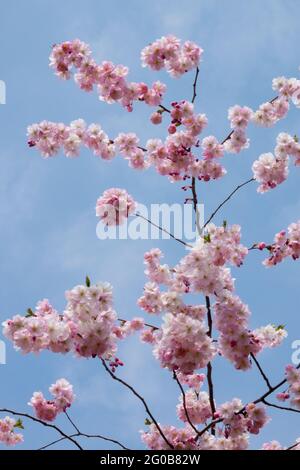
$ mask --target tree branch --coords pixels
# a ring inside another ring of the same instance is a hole
[[[250,353],[251,357],[255,363],[259,371],[263,378],[269,389],[269,390],[272,389],[272,386],[268,378],[264,372],[258,361],[253,353]]]
[[[214,397],[214,388],[212,374],[212,365],[210,361],[207,365],[207,377],[209,394],[209,398],[212,415],[213,418],[216,411]],[[211,339],[212,333],[212,321],[211,308],[209,295],[205,297],[206,303],[207,312],[208,330],[207,334]],[[211,431],[213,435],[215,434],[215,430],[212,426]]]
[[[196,98],[197,94],[196,90],[197,84],[199,73],[199,68],[197,65],[195,77],[193,84],[193,94],[191,102],[194,103]]]
[[[187,409],[186,402],[186,397],[185,392],[182,385],[179,380],[177,376],[176,371],[173,371],[173,377],[176,381],[181,391],[183,400],[183,405],[187,420],[190,425],[197,435],[199,434],[199,432],[197,428],[196,428],[191,420]]]
[[[191,245],[183,240],[176,237],[171,233],[164,228],[151,221],[151,220],[137,212],[134,215],[141,218],[146,221],[151,225],[152,225],[160,230],[160,231],[165,233],[169,235],[171,238],[187,247],[192,248],[192,245]]]
[[[78,437],[93,438],[102,440],[113,443],[117,445],[124,450],[130,450],[130,449],[126,447],[121,443],[118,441],[114,439],[108,438],[106,436],[98,435],[90,435],[80,432],[68,436],[69,438]],[[56,440],[38,449],[39,450],[44,450],[49,447],[65,440],[67,438],[63,437],[61,438]]]
[[[174,449],[174,447],[168,440],[164,434],[160,426],[152,414],[144,398],[130,385],[126,382],[115,375],[109,368],[105,362],[105,360],[101,358],[102,363],[104,367],[109,374],[112,378],[112,379],[117,381],[123,385],[127,388],[142,402],[147,413],[156,427],[159,433],[167,445],[172,449]]]
[[[223,202],[219,204],[219,205],[213,212],[205,223],[202,229],[203,230],[211,221],[217,213],[231,198],[237,191],[243,187],[251,182],[255,181],[255,180],[252,176],[252,178],[237,186],[226,198]]]
[[[7,409],[0,409],[1,414],[2,413],[7,413],[16,416],[20,416],[26,418],[43,425],[43,426],[51,428],[55,430],[65,439],[67,439],[73,443],[79,450],[83,450],[83,448],[78,444],[76,440],[66,434],[57,426],[53,424],[48,423],[28,414],[24,413],[17,412],[13,410]]]
[[[271,403],[264,399],[263,402],[266,405],[270,407],[276,408],[280,410],[288,411],[298,413],[300,413],[300,410],[295,409],[290,407],[286,407],[279,405]]]

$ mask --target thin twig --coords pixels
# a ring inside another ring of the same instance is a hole
[[[174,449],[174,447],[168,440],[162,430],[160,426],[152,414],[145,400],[133,387],[123,380],[115,375],[109,368],[106,363],[104,359],[101,359],[103,365],[106,370],[112,378],[112,379],[117,381],[123,385],[127,388],[142,402],[147,413],[156,427],[159,433],[167,445],[172,449]]]
[[[195,215],[196,221],[196,227],[199,234],[200,236],[201,231],[199,219],[199,214],[197,204],[198,204],[198,200],[196,186],[196,181],[195,177],[192,177],[192,182],[191,186],[193,199],[193,207]]]
[[[57,426],[53,424],[48,423],[28,414],[24,413],[17,412],[13,410],[7,409],[0,409],[1,414],[2,413],[7,413],[11,414],[15,416],[20,416],[26,418],[43,425],[43,426],[51,428],[55,430],[65,439],[67,439],[73,443],[79,450],[83,450],[83,449],[78,442],[71,437],[66,434]]]
[[[199,432],[197,428],[194,425],[190,418],[187,408],[186,401],[186,397],[185,392],[177,376],[176,371],[173,371],[173,377],[176,381],[181,391],[183,400],[183,405],[187,420],[190,425],[197,435],[199,434]]]
[[[160,328],[151,324],[147,323],[143,323],[145,324],[143,325],[153,329],[154,330],[159,330]],[[126,323],[130,320],[121,319],[123,318],[121,318],[116,319],[120,322],[122,322]]]
[[[300,410],[294,409],[296,408],[286,407],[279,405],[271,403],[264,399],[263,402],[266,405],[270,407],[276,408],[280,410],[288,411],[298,413],[300,413]]]
[[[264,403],[266,402],[266,398],[273,393],[282,386],[287,383],[287,379],[285,378],[276,385],[274,386],[261,396],[255,400],[250,403],[252,403],[256,404],[260,403]],[[216,425],[215,424],[223,422],[222,418],[218,419],[210,422],[204,429],[200,431],[199,436],[199,437],[207,431],[212,427]],[[247,405],[245,405],[242,409],[237,412],[237,414],[241,414],[245,412]],[[296,369],[300,369],[300,362],[296,368]]]
[[[78,434],[79,432],[80,434],[80,430],[79,429],[73,421],[69,415],[66,410],[64,412],[68,420],[74,428]]]
[[[199,73],[199,68],[197,65],[195,77],[193,84],[193,94],[191,102],[194,103],[196,98],[197,94],[196,90],[197,84]]]
[[[260,373],[263,378],[269,389],[272,389],[272,386],[267,376],[260,365],[257,359],[253,353],[250,353],[251,357],[255,363]]]
[[[212,374],[212,365],[210,361],[207,365],[207,377],[209,394],[209,398],[212,415],[213,418],[216,411],[216,410],[214,398],[214,388]],[[206,303],[207,312],[208,330],[207,334],[211,339],[212,333],[212,321],[211,308],[209,295],[205,297]],[[215,434],[215,430],[212,426],[211,431],[213,435]]]
[[[117,445],[124,450],[130,450],[130,449],[126,447],[121,443],[118,441],[114,439],[108,438],[106,436],[98,435],[90,435],[83,433],[79,432],[74,434],[68,437],[76,437],[95,438],[102,440],[113,443]],[[63,437],[46,445],[38,449],[39,450],[43,450],[55,444],[65,440],[67,438]]]
[[[151,221],[151,220],[137,212],[134,215],[141,218],[146,221],[151,225],[152,225],[157,228],[161,231],[167,234],[173,239],[177,241],[187,247],[192,248],[192,245],[179,238],[176,237],[171,233],[164,228]]]
[[[287,451],[292,450],[297,447],[299,446],[300,449],[300,442],[298,442],[294,444],[286,449]]]
[[[171,111],[163,105],[161,103],[159,106],[160,109],[166,112],[170,113]]]
[[[255,181],[255,180],[252,176],[252,178],[237,186],[226,198],[223,202],[219,204],[219,205],[213,212],[205,223],[202,229],[203,230],[211,221],[217,213],[231,198],[237,191],[243,187],[251,182]]]

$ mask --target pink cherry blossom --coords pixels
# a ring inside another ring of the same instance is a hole
[[[17,427],[17,422],[15,419],[11,418],[8,416],[4,417],[6,418],[0,419],[0,443],[2,443],[6,445],[7,446],[13,446],[22,442],[23,442],[23,435],[19,433],[16,433],[15,430],[18,426]]]
[[[97,200],[96,209],[96,214],[101,220],[105,225],[121,225],[130,215],[134,214],[136,207],[136,203],[133,199],[125,190],[117,188],[111,188],[103,192],[105,193]]]
[[[185,374],[192,374],[196,369],[205,367],[210,360],[214,357],[216,351],[211,339],[207,335],[207,328],[204,322],[188,316],[184,314],[179,314],[175,315],[168,312],[163,318],[164,322],[161,329],[155,333],[156,337],[156,342],[153,351],[155,356],[160,362],[162,367],[172,370],[177,370]]]
[[[65,379],[60,379],[48,389],[54,398],[50,400],[46,400],[41,392],[34,392],[34,393],[29,403],[29,405],[33,407],[36,415],[38,419],[49,422],[54,421],[59,413],[64,412],[67,408],[71,406],[75,398],[72,385]]]
[[[211,418],[212,414],[211,407],[209,399],[209,395],[205,392],[199,392],[197,393],[193,390],[188,390],[185,394],[185,408],[183,402],[183,397],[181,394],[179,403],[177,406],[177,414],[180,420],[184,422],[188,422],[187,413],[189,417],[193,424],[200,424],[206,421]]]
[[[198,66],[203,50],[193,42],[187,40],[181,47],[180,40],[173,36],[168,36],[166,37],[162,37],[143,49],[141,54],[142,64],[144,67],[148,67],[154,70],[160,70],[164,67],[172,77],[177,77]]]
[[[271,245],[266,247],[269,251],[269,257],[263,263],[267,267],[274,266],[283,261],[285,258],[290,257],[294,260],[298,259],[300,256],[300,221],[298,221],[289,225],[287,232],[283,230],[276,234],[274,238],[274,243]]]
[[[99,98],[107,103],[111,103],[118,102],[129,111],[132,111],[133,102],[138,100],[146,102],[149,106],[155,106],[159,105],[166,87],[159,82],[155,82],[150,89],[146,84],[142,83],[127,82],[126,78],[129,72],[128,68],[122,65],[116,65],[108,61],[103,61],[102,64],[97,64],[92,57],[90,47],[80,40],[74,40],[55,45],[52,50],[50,57],[50,65],[55,71],[56,75],[64,79],[70,79],[73,68],[75,71],[74,80],[81,89],[88,92],[97,87]]]
[[[272,153],[261,154],[260,158],[254,162],[252,168],[254,177],[260,184],[257,190],[258,192],[263,193],[270,190],[274,188],[286,180],[288,175],[288,159],[275,157]]]

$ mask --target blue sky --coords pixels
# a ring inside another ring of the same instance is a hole
[[[273,96],[271,85],[272,78],[279,75],[298,76],[300,61],[298,52],[300,5],[297,0],[254,0],[250,2],[235,0],[185,0],[184,5],[178,0],[127,1],[65,0],[26,1],[4,0],[1,4],[0,49],[0,77],[7,85],[7,104],[0,107],[1,168],[0,177],[1,252],[0,275],[1,282],[0,321],[18,313],[22,314],[42,298],[48,298],[60,310],[64,305],[64,291],[82,282],[87,274],[95,281],[110,281],[114,287],[115,307],[120,316],[130,318],[140,314],[136,303],[144,284],[143,252],[157,245],[165,252],[166,263],[175,264],[183,254],[181,246],[172,241],[99,241],[96,236],[95,200],[104,190],[113,186],[126,188],[135,199],[142,203],[182,202],[184,197],[179,185],[171,184],[151,170],[142,175],[128,168],[126,162],[119,158],[110,163],[98,160],[85,149],[76,161],[60,157],[45,161],[26,145],[26,126],[44,119],[67,122],[82,117],[88,122],[99,122],[110,136],[122,131],[135,131],[144,142],[149,137],[162,135],[163,129],[153,128],[148,119],[150,110],[137,104],[135,113],[129,114],[118,106],[99,102],[96,95],[81,92],[72,81],[64,82],[57,79],[47,65],[51,44],[77,38],[90,43],[98,61],[107,59],[130,66],[130,79],[151,82],[158,79],[169,85],[166,101],[191,97],[192,73],[179,80],[172,80],[164,72],[156,73],[140,68],[140,50],[158,37],[171,33],[198,43],[205,51],[200,73],[197,110],[207,114],[209,121],[208,133],[223,138],[228,132],[227,108],[235,103],[255,107]],[[132,448],[142,448],[138,432],[143,426],[145,412],[135,398],[108,377],[96,361],[77,360],[72,357],[44,353],[36,357],[19,355],[7,341],[7,364],[1,367],[0,406],[29,411],[27,404],[34,390],[46,391],[52,382],[63,375],[74,384],[78,399],[71,414],[83,431],[100,433],[117,438]],[[235,271],[237,292],[252,310],[251,327],[271,323],[285,323],[290,335],[280,349],[264,352],[259,359],[275,383],[282,377],[284,365],[291,361],[292,341],[299,338],[299,264],[288,261],[269,271],[261,265],[262,254],[253,252],[240,270]],[[257,195],[255,184],[243,189],[215,220],[241,224],[245,245],[262,240],[271,241],[275,233],[299,217],[299,169],[292,168],[288,181],[266,195]],[[134,337],[121,346],[119,354],[127,365],[121,374],[143,394],[160,422],[176,424],[175,406],[178,398],[178,391],[168,372],[160,369],[147,346],[141,346]],[[207,215],[236,185],[251,177],[251,164],[261,153],[273,150],[276,136],[281,130],[299,134],[299,110],[292,108],[288,117],[272,129],[250,129],[252,146],[237,156],[228,154],[223,161],[229,173],[222,181],[199,185],[199,194]],[[216,397],[219,403],[237,396],[248,402],[266,389],[257,371],[237,372],[225,360],[217,360],[215,368]],[[275,411],[270,413],[272,420],[253,444],[275,439],[290,445],[299,435],[299,422],[296,416]],[[56,436],[30,423],[26,423],[25,442],[19,449],[37,448]],[[101,449],[102,444],[88,442],[87,446]]]

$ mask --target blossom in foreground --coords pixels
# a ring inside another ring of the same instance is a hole
[[[96,214],[101,220],[104,224],[109,226],[122,224],[129,216],[134,214],[136,207],[136,203],[126,190],[121,189],[117,188],[111,188],[103,192],[105,193],[97,200],[96,209]]]
[[[265,247],[269,250],[269,257],[263,263],[267,267],[274,266],[281,262],[286,258],[291,257],[294,261],[300,257],[300,221],[297,222],[290,224],[287,230],[287,232],[283,230],[276,234],[274,238],[274,244]]]
[[[164,322],[161,329],[156,334],[156,340],[153,351],[154,355],[160,362],[162,367],[172,370],[177,370],[185,374],[192,374],[196,369],[205,367],[214,357],[216,350],[211,338],[207,334],[207,327],[203,321],[196,319],[184,314],[175,314],[168,313],[163,318]]]
[[[167,71],[172,77],[178,77],[192,69],[198,66],[203,50],[197,45],[191,41],[187,41],[182,45],[180,44],[180,40],[174,36],[170,35],[159,39],[158,39],[148,46],[143,49],[141,54],[142,64],[144,67],[148,67],[154,70],[160,70],[165,67]]]
[[[111,103],[118,102],[129,111],[132,111],[133,102],[138,100],[142,101],[151,106],[158,106],[161,102],[166,86],[157,81],[150,88],[144,83],[127,82],[126,78],[129,72],[128,68],[122,65],[116,65],[108,61],[104,61],[98,65],[93,58],[90,47],[85,43],[77,39],[54,45],[50,57],[50,65],[54,70],[57,76],[63,79],[70,79],[73,68],[75,71],[74,80],[81,89],[85,91],[92,91],[94,87],[97,87],[99,98],[107,103]]]
[[[254,179],[260,183],[260,185],[257,190],[258,192],[263,193],[268,191],[274,188],[286,180],[288,176],[288,159],[285,157],[281,158],[277,158],[271,153],[265,153],[260,156],[259,159],[254,162],[252,167]]]
[[[194,424],[199,424],[203,423],[212,417],[211,407],[208,393],[203,391],[197,393],[193,390],[188,390],[185,394],[185,408],[184,406],[182,393],[180,396],[180,401],[177,407],[177,414],[179,419],[184,422],[188,422],[187,413],[190,420]]]
[[[296,408],[296,409],[300,410],[300,371],[295,367],[289,364],[286,368],[286,373],[287,381],[289,385],[289,393],[291,397],[290,402],[292,407]]]
[[[35,311],[31,311],[25,316],[18,315],[8,320],[3,323],[3,334],[12,341],[15,347],[25,353],[33,352],[37,353],[43,350],[49,350],[56,353],[63,353],[72,352],[81,357],[112,357],[116,351],[116,342],[117,338],[113,331],[117,317],[112,307],[112,287],[107,283],[101,283],[94,285],[87,286],[79,285],[66,292],[67,305],[62,316],[51,306],[48,300],[39,302]]]
[[[49,400],[45,399],[42,392],[34,392],[34,393],[29,403],[29,405],[33,407],[37,418],[41,420],[50,422],[56,419],[57,415],[65,411],[70,407],[73,402],[75,398],[73,391],[73,386],[65,379],[63,378],[56,381],[56,383],[51,385],[49,389],[50,393],[53,395],[53,399]]]
[[[11,418],[8,416],[4,417],[6,418],[0,419],[0,443],[2,443],[8,446],[13,446],[23,441],[23,435],[15,432],[16,427],[17,428],[23,428],[19,421],[14,420],[16,419]]]

